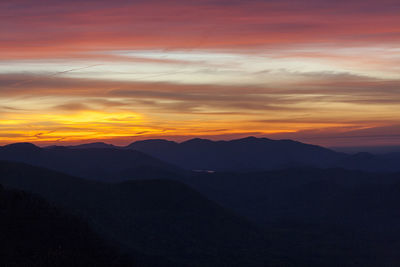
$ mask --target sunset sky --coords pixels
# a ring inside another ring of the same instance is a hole
[[[0,144],[19,142],[32,142],[39,145],[76,143],[99,141],[122,145],[138,139],[159,138],[182,140],[197,137],[216,139],[230,139],[252,135],[278,139],[287,138],[327,146],[384,145],[400,144],[400,0],[249,0],[245,1],[161,0],[132,1],[114,0],[67,0],[14,0],[0,2]]]

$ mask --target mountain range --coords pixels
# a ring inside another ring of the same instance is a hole
[[[4,203],[18,196],[27,196],[27,203],[40,197],[37,214],[55,209],[53,215],[36,219],[44,225],[51,225],[55,214],[61,214],[76,224],[77,229],[88,229],[88,234],[82,242],[88,249],[86,261],[91,262],[94,258],[92,250],[108,251],[104,262],[111,261],[110,266],[397,266],[400,262],[400,214],[400,163],[398,153],[376,155],[368,153],[348,154],[289,140],[276,140],[250,137],[231,141],[215,141],[195,139],[180,143],[163,140],[150,140],[135,142],[128,146],[121,147],[100,143],[85,144],[77,146],[54,146],[42,148],[29,143],[12,144],[0,147],[0,182],[4,187]],[[17,245],[25,240],[15,232],[8,237]],[[62,227],[70,238],[66,244],[80,241],[79,237],[68,234],[71,229]],[[31,244],[43,242],[39,236],[29,236]],[[66,245],[66,253],[79,253]],[[19,227],[26,233],[28,226],[20,223]],[[12,262],[11,251],[7,250],[8,262]],[[3,216],[13,216],[9,207]],[[7,226],[22,220],[13,218]],[[41,251],[54,249],[51,243]],[[26,208],[19,214],[29,214]],[[51,260],[62,260],[61,256]]]
[[[400,153],[392,153],[376,155],[364,152],[349,154],[334,151],[323,147],[306,144],[290,140],[273,140],[265,138],[248,137],[246,138],[228,141],[214,141],[203,139],[193,139],[180,143],[157,139],[138,141],[124,147],[119,147],[103,143],[94,143],[75,146],[53,146],[41,148],[29,143],[20,143],[7,145],[0,148],[0,160],[6,160],[17,161],[61,171],[77,176],[112,181],[134,176],[140,174],[147,177],[162,176],[181,171],[228,171],[233,172],[264,171],[298,167],[337,168],[378,172],[393,172],[400,171]]]
[[[41,148],[29,143],[18,143],[0,147],[0,160],[22,162],[37,166],[44,167],[80,177],[91,178],[98,180],[108,180],[110,181],[117,180],[123,175],[119,173],[156,173],[159,175],[163,172],[180,172],[179,168],[138,151],[125,149],[109,148],[94,148],[83,146],[85,148],[55,146],[46,148]]]
[[[257,171],[274,170],[292,167],[317,167],[328,168],[337,167],[349,169],[371,171],[400,171],[400,153],[391,153],[383,155],[376,155],[368,153],[363,153],[349,154],[338,152],[319,146],[307,144],[291,140],[274,140],[266,138],[247,137],[240,139],[228,141],[214,141],[196,138],[185,142],[180,143],[164,140],[147,140],[134,142],[125,148],[140,151],[157,158],[180,167],[193,170],[230,171]]]

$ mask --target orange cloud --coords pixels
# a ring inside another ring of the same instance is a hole
[[[237,137],[250,134],[261,136],[266,135],[299,138],[306,141],[313,137],[317,143],[329,144],[342,141],[330,137],[346,134],[348,143],[359,135],[353,131],[363,129],[380,129],[380,136],[387,135],[390,142],[400,142],[390,132],[399,120],[398,108],[400,101],[399,63],[400,21],[398,0],[334,1],[315,0],[295,1],[290,0],[224,1],[162,1],[158,0],[140,1],[83,1],[17,0],[0,2],[1,31],[0,54],[0,143],[28,141],[44,143],[67,142],[81,142],[85,140],[111,140],[116,143],[123,143],[138,138],[166,136],[179,139],[195,136],[218,138]],[[367,134],[363,142],[384,142]]]

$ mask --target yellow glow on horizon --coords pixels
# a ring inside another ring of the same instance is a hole
[[[141,136],[143,139],[162,136],[187,136],[188,138],[199,137],[207,138],[208,136],[223,135],[245,135],[249,133],[267,134],[294,133],[300,130],[306,130],[320,128],[331,128],[349,126],[345,123],[311,123],[293,122],[289,123],[279,122],[264,123],[260,122],[228,121],[221,119],[205,121],[179,121],[179,128],[160,117],[158,122],[153,121],[141,114],[124,111],[112,112],[90,111],[79,111],[81,112],[45,114],[14,114],[2,115],[2,119],[0,119],[0,137],[2,145],[9,143],[20,142],[51,143],[57,144],[65,142],[83,142],[87,140],[95,141],[98,140],[113,140],[117,141],[123,139],[129,142],[129,138]]]
[[[89,111],[79,111],[81,112],[65,113],[43,114],[39,113],[11,114],[2,115],[0,120],[1,134],[0,138],[3,143],[15,142],[36,141],[41,142],[54,141],[75,140],[94,139],[108,137],[114,137],[131,136],[138,132],[143,132],[156,133],[158,130],[145,126],[145,120],[142,115],[131,112],[111,112]]]

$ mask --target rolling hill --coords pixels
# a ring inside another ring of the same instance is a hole
[[[156,172],[158,176],[164,172],[168,173],[170,172],[179,173],[181,170],[177,167],[154,158],[138,151],[126,150],[114,148],[94,147],[82,145],[82,147],[64,147],[58,146],[45,148],[41,148],[29,143],[18,143],[0,147],[0,160],[13,161],[27,163],[33,165],[55,170],[75,176],[86,178],[92,178],[97,180],[118,181],[121,175],[118,173],[130,172],[132,175],[136,173],[147,173],[148,176]]]
[[[133,143],[124,148],[140,151],[154,157],[188,170],[219,171],[239,172],[276,170],[288,168],[301,167],[332,168],[343,168],[351,170],[358,170],[378,172],[393,172],[400,171],[400,153],[391,153],[379,155],[368,153],[347,154],[338,152],[322,147],[289,140],[275,140],[264,138],[247,137],[246,138],[228,141],[214,141],[198,138],[179,143],[159,139],[139,141]]]
[[[273,140],[265,138],[248,137],[246,138],[228,141],[214,141],[203,139],[194,139],[180,143],[163,140],[151,140],[137,141],[126,147],[119,147],[102,143],[94,143],[75,146],[54,146],[43,148],[27,143],[19,143],[0,147],[0,160],[6,160],[22,162],[55,170],[81,177],[99,180],[116,182],[129,179],[152,178],[166,178],[173,174],[182,174],[193,171],[242,172],[266,171],[300,167],[329,168],[344,168],[350,170],[357,170],[377,172],[395,172],[400,171],[400,153],[393,153],[378,155],[367,153],[348,154],[336,152],[319,146],[311,145],[289,140]]]
[[[214,141],[196,138],[185,142],[179,143],[163,140],[149,140],[134,142],[125,148],[137,150],[183,168],[192,170],[233,171],[255,171],[275,169],[298,166],[312,166],[325,167],[347,156],[322,147],[302,143],[290,140],[274,140],[263,138],[248,137],[246,138],[228,141]]]
[[[127,251],[134,251],[155,257],[165,258],[179,265],[190,266],[261,266],[271,258],[267,243],[262,231],[258,227],[235,215],[206,198],[182,183],[165,180],[131,181],[122,183],[110,184],[85,180],[60,173],[19,163],[0,162],[0,182],[8,187],[22,190],[40,195],[52,204],[65,208],[85,219],[96,232],[118,244]]]

